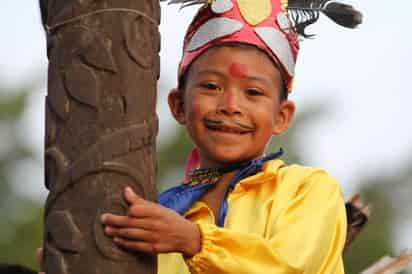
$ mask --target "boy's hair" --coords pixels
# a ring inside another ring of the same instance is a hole
[[[13,264],[0,264],[0,274],[37,274],[37,272],[26,267],[21,265]]]
[[[235,48],[242,48],[255,49],[262,53],[266,55],[275,67],[277,69],[279,69],[277,64],[268,55],[265,51],[254,45],[240,42],[225,42],[223,43],[217,44],[211,47],[207,50],[198,56],[197,56],[195,60],[193,60],[179,80],[178,87],[179,90],[182,91],[185,89],[186,85],[188,72],[189,72],[192,65],[196,60],[206,52],[211,49],[216,48],[228,47]],[[288,99],[288,93],[285,86],[283,79],[280,81],[279,94],[279,98],[281,102]]]

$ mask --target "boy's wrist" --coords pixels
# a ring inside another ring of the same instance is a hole
[[[185,233],[186,239],[183,244],[182,253],[185,258],[190,258],[197,254],[201,249],[201,235],[200,230],[197,224],[189,222],[191,227],[189,231],[191,231],[189,233]]]

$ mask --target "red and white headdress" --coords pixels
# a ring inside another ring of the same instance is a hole
[[[182,59],[179,68],[179,80],[193,61],[207,49],[221,43],[230,42],[238,42],[253,45],[265,51],[268,55],[279,67],[288,92],[291,92],[295,65],[299,49],[298,36],[309,37],[305,32],[305,27],[317,21],[319,14],[323,13],[340,25],[347,27],[354,28],[360,23],[362,18],[361,14],[350,6],[330,0],[173,0],[169,3],[181,3],[185,6],[196,4],[203,4],[187,30],[184,42]]]

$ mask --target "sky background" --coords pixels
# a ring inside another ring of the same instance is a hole
[[[406,161],[411,162],[412,148],[412,95],[411,90],[412,36],[409,27],[412,1],[408,0],[386,1],[378,0],[345,1],[354,5],[364,13],[364,22],[357,30],[348,30],[335,25],[325,17],[315,26],[310,28],[309,32],[317,34],[315,39],[303,41],[296,70],[295,88],[291,96],[297,105],[297,112],[314,103],[331,105],[331,112],[320,120],[307,126],[304,130],[300,147],[305,160],[303,164],[323,167],[340,181],[346,196],[353,194],[357,187],[358,178],[376,173],[382,170],[389,173],[400,168],[406,168]],[[41,27],[37,1],[17,0],[3,0],[0,9],[0,84],[5,89],[19,86],[24,83],[35,83],[37,90],[30,98],[30,106],[22,123],[27,142],[33,146],[41,158],[43,146],[44,124],[44,96],[46,92],[47,62],[45,46],[45,37]],[[179,12],[178,7],[162,5],[162,22],[160,29],[162,36],[161,67],[161,83],[172,88],[175,84],[175,78],[184,32],[196,9],[186,9]],[[43,170],[37,166],[26,166],[26,173],[16,172],[17,178],[28,182],[22,191],[34,197],[44,199],[46,192],[43,186]],[[160,141],[167,141],[166,134],[176,126],[168,110],[166,104],[167,90],[160,90],[158,100],[158,112],[160,116]],[[6,132],[1,132],[0,141],[5,138]],[[412,239],[407,246],[412,247]]]

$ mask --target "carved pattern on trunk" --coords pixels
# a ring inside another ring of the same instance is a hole
[[[142,254],[131,254],[119,249],[103,232],[99,216],[104,212],[125,214],[127,206],[122,195],[124,187],[129,186],[146,199],[156,200],[155,175],[155,140],[158,129],[158,120],[155,112],[156,100],[156,82],[159,76],[159,63],[160,38],[157,25],[160,21],[160,7],[158,1],[108,0],[40,0],[47,9],[46,22],[51,27],[48,36],[49,77],[46,104],[45,162],[46,169],[45,184],[50,191],[45,208],[45,249],[44,270],[48,273],[58,274],[79,273],[89,274],[136,273],[156,273],[155,257]],[[107,9],[108,12],[92,13]],[[126,9],[138,11],[128,13]],[[59,24],[67,20],[68,24]]]

